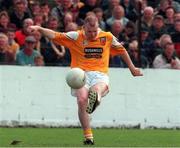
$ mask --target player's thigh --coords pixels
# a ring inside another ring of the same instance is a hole
[[[87,100],[88,96],[88,89],[85,87],[81,87],[83,88],[77,89],[75,93],[76,93],[76,96],[78,100]]]
[[[104,82],[99,82],[97,83],[90,88],[91,89],[97,91],[101,96],[105,96],[109,91],[109,89],[108,85]]]

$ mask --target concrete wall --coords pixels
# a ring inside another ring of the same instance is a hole
[[[116,68],[114,69],[110,69],[110,92],[103,100],[96,112],[91,115],[91,122],[94,127],[105,127],[139,126],[140,128],[155,127],[162,127],[173,128],[180,127],[180,71],[174,70],[162,70],[149,69],[143,70],[144,76],[142,77],[133,77],[127,69],[122,69]],[[79,126],[77,111],[76,99],[70,95],[70,90],[65,81],[65,76],[69,68],[57,67],[31,67],[9,66],[0,66],[0,126],[24,126],[28,125],[35,126],[51,126],[55,127],[62,126]]]

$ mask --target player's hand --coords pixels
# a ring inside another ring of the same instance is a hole
[[[131,72],[133,76],[143,76],[143,74],[139,68],[133,67],[135,68],[131,69]]]
[[[31,33],[39,30],[40,28],[40,26],[36,25],[34,26],[29,26],[27,30],[29,31],[27,32],[31,32]]]

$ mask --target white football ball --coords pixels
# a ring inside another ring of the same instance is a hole
[[[85,84],[86,82],[86,78],[85,73],[82,69],[78,68],[73,68],[67,73],[66,77],[66,81],[69,86],[74,89],[78,89],[82,88]]]

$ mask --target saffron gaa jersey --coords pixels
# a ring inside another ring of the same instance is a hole
[[[74,31],[66,33],[60,33],[56,32],[55,38],[52,40],[57,44],[59,44],[69,48],[71,55],[71,67],[78,67],[86,71],[99,71],[104,73],[108,73],[109,61],[110,53],[112,56],[124,53],[126,49],[124,48],[110,32],[105,32],[101,30],[98,31],[98,34],[96,39],[92,41],[87,40],[84,34],[84,30],[81,30],[76,32]]]

